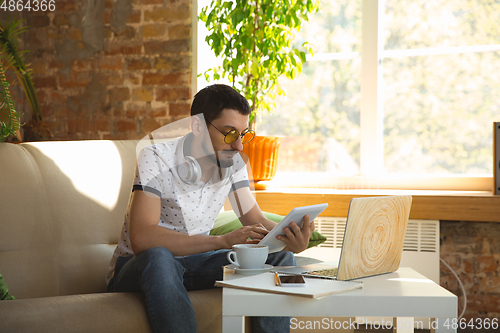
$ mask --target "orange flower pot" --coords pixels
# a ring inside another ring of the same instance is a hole
[[[272,180],[275,175],[277,170],[279,144],[279,138],[271,136],[256,136],[250,143],[243,145],[243,151],[241,152],[248,156],[250,166],[249,173],[249,180],[254,185],[256,190],[267,188],[264,184],[258,182]]]

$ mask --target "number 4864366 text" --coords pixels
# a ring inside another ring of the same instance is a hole
[[[55,11],[56,7],[55,4],[55,0],[6,0],[0,5],[0,9],[4,11],[8,11],[12,12],[17,11],[21,12],[22,11]]]

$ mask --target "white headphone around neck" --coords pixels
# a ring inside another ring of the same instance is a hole
[[[177,147],[176,155],[177,155],[176,169],[178,175],[181,180],[190,185],[195,184],[200,181],[202,173],[201,168],[197,160],[193,157],[188,155],[184,156],[183,146],[185,141],[187,137],[182,138]],[[229,181],[231,174],[230,168],[222,168],[223,172],[222,177],[219,182],[219,175],[218,168],[215,168],[213,178],[215,182],[221,186],[227,185]]]
[[[177,157],[176,169],[180,179],[188,184],[194,184],[200,181],[202,173],[201,168],[199,164],[196,159],[191,156],[184,156],[183,148],[186,137],[181,139],[178,145],[176,153]]]
[[[185,156],[183,162],[179,163],[177,167],[177,171],[181,180],[188,184],[195,184],[200,181],[202,173],[199,164],[196,159],[190,156]]]

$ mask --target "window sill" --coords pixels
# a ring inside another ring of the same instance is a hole
[[[343,217],[347,216],[349,203],[352,198],[361,197],[406,194],[412,195],[413,198],[410,219],[424,219],[453,220],[483,222],[500,222],[500,195],[494,195],[490,192],[482,191],[434,191],[412,190],[339,190],[292,188],[269,188],[262,191],[255,191],[256,200],[262,210],[282,215],[286,215],[293,207],[317,204],[326,202],[330,205],[321,215]]]

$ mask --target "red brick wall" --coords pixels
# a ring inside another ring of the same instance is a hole
[[[141,138],[147,133],[165,124],[189,115],[191,96],[192,51],[191,0],[109,0],[101,1],[57,0],[55,12],[21,12],[30,28],[23,41],[24,49],[29,49],[28,60],[32,63],[34,82],[42,108],[43,116],[53,134],[55,140],[96,139],[126,139]],[[29,121],[31,112],[26,102],[17,106],[25,114],[23,121]]]
[[[463,222],[441,221],[440,230],[442,237],[442,243],[440,249],[441,258],[449,264],[459,277],[465,287],[467,298],[467,306],[464,317],[469,319],[474,318],[481,318],[500,319],[500,238],[500,223],[488,222],[483,223],[475,222]],[[464,299],[460,286],[455,277],[445,265],[441,264],[440,283],[444,287],[459,297],[459,315],[462,311]]]

